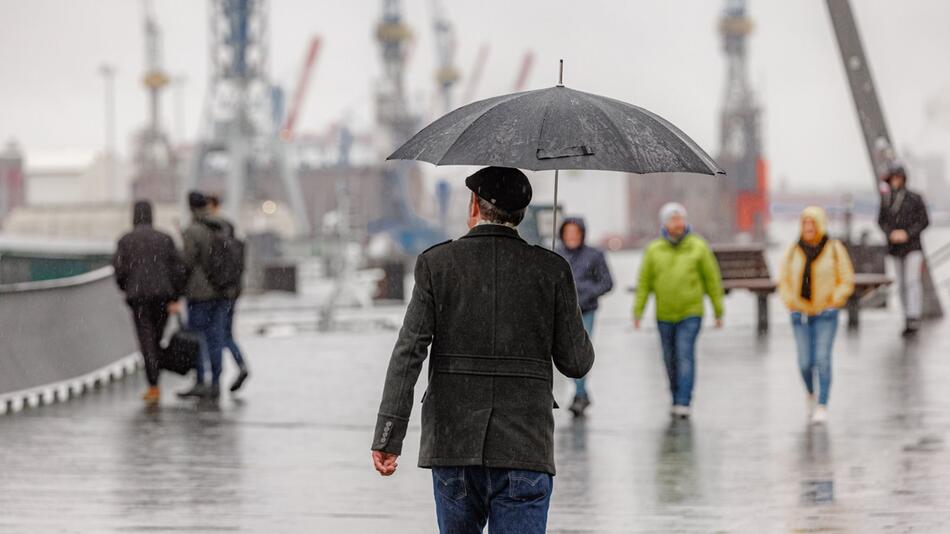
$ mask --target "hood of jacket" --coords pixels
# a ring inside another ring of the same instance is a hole
[[[804,223],[805,218],[809,218],[813,220],[817,230],[816,242],[818,241],[827,234],[827,217],[825,212],[822,208],[814,206],[804,208],[800,216],[800,223]]]
[[[133,207],[133,226],[146,225],[152,225],[153,221],[152,207],[150,203],[146,201],[137,201]]]
[[[563,247],[563,234],[566,226],[570,224],[576,225],[580,230],[582,235],[580,248],[586,245],[586,225],[584,219],[580,217],[568,217],[564,219],[559,228],[558,235]]]

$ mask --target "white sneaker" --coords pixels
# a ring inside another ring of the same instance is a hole
[[[689,406],[673,405],[671,409],[671,414],[675,417],[686,419],[690,416],[690,410]]]
[[[810,421],[814,424],[824,424],[827,420],[828,417],[827,408],[825,405],[818,405],[815,409]]]
[[[808,394],[806,397],[806,413],[808,417],[813,417],[816,407],[816,399],[814,394]]]

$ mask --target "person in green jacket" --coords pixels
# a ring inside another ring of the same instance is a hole
[[[639,329],[645,306],[651,293],[655,295],[657,323],[673,401],[671,413],[674,417],[688,418],[695,373],[695,347],[704,314],[704,296],[708,294],[713,306],[717,328],[722,327],[723,305],[723,291],[718,263],[705,240],[691,231],[685,207],[677,203],[667,203],[660,209],[661,237],[654,240],[647,247],[641,264],[634,308],[634,327]]]

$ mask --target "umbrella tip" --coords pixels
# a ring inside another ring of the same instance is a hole
[[[559,63],[559,71],[558,86],[563,86],[563,74],[564,60],[560,58]]]

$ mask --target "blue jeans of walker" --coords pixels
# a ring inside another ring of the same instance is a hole
[[[582,313],[583,324],[588,336],[592,336],[595,315],[595,311],[591,311]],[[576,391],[574,395],[585,397],[588,395],[586,387],[587,374],[585,376],[575,380]]]
[[[791,319],[796,344],[799,366],[805,386],[809,394],[814,394],[814,374],[818,374],[819,387],[818,404],[827,405],[829,397],[832,375],[832,366],[831,359],[832,349],[837,330],[839,310],[830,308],[815,316],[808,316],[798,312],[792,312]]]
[[[227,309],[224,329],[225,335],[222,347],[229,350],[237,366],[242,369],[247,368],[241,352],[233,336],[233,321],[236,305],[236,300],[229,300],[227,303]]]
[[[432,472],[437,518],[440,534],[481,534],[487,522],[490,534],[540,534],[545,532],[548,512],[553,485],[553,477],[549,474],[535,471],[491,468],[479,466],[433,467]]]
[[[661,340],[664,360],[669,380],[670,388],[674,405],[683,406],[690,406],[694,383],[695,369],[695,350],[696,340],[701,329],[702,317],[689,317],[678,322],[668,322],[658,321],[658,328]]]
[[[188,302],[188,322],[189,328],[201,334],[204,339],[207,350],[207,357],[210,361],[211,373],[211,383],[217,385],[221,374],[222,352],[225,339],[225,328],[227,317],[228,299],[214,299],[205,301]],[[201,383],[208,383],[205,376],[206,364],[203,357],[199,357],[196,363],[197,381]]]

